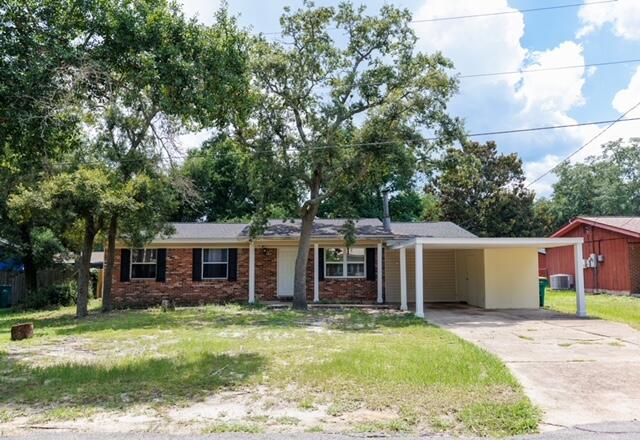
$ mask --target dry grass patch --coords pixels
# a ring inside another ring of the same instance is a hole
[[[95,412],[121,415],[146,410],[151,418],[164,420],[156,426],[189,428],[190,424],[204,432],[344,431],[409,432],[441,431],[487,435],[520,434],[535,431],[540,417],[503,364],[491,355],[445,331],[406,314],[391,312],[316,310],[307,313],[230,305],[180,309],[166,314],[157,309],[115,312],[105,316],[95,311],[87,320],[75,321],[72,308],[32,313],[0,312],[0,372],[0,403],[26,408],[35,420],[73,420],[81,426],[95,419]],[[8,332],[12,323],[27,320],[35,322],[36,337],[23,343],[8,342]],[[79,408],[94,408],[88,414]]]

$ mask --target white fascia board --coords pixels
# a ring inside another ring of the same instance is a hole
[[[580,237],[546,238],[505,238],[501,237],[495,238],[446,238],[416,237],[416,238],[389,243],[390,249],[399,249],[405,247],[411,247],[417,244],[422,244],[425,248],[438,249],[454,249],[517,248],[527,247],[538,248],[547,248],[567,246],[584,243],[584,239]]]

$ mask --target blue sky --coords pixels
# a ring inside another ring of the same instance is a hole
[[[569,0],[414,0],[392,1],[367,0],[368,13],[375,13],[384,2],[408,8],[417,19],[477,14],[513,10],[513,14],[439,22],[415,23],[414,29],[419,38],[419,49],[429,52],[440,50],[454,62],[459,73],[466,74],[575,65],[640,58],[640,0],[628,0],[578,7],[526,13],[518,12],[524,9],[575,3]],[[490,131],[603,120],[617,118],[640,100],[640,63],[492,77],[462,79],[459,94],[451,101],[450,112],[465,119],[469,132]],[[517,152],[524,160],[527,177],[531,181],[549,169],[605,127],[604,125],[494,137],[502,152]],[[279,31],[278,20],[284,6],[298,7],[303,2],[291,0],[228,0],[230,10],[239,16],[240,23],[258,32]],[[573,159],[580,160],[598,152],[600,144],[612,139],[640,136],[640,121],[619,123]],[[181,0],[187,15],[197,15],[201,21],[208,23],[219,5],[218,0]],[[555,177],[551,175],[531,186],[540,195],[549,195]],[[203,135],[185,136],[183,143],[186,148],[194,148],[202,139]],[[317,0],[316,5],[335,5],[339,1]],[[640,117],[639,108],[627,117]],[[491,139],[479,137],[478,142]]]

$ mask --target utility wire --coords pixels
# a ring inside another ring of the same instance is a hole
[[[568,161],[574,156],[592,143],[606,132],[617,123],[626,120],[623,118],[640,106],[640,101],[639,101],[619,117],[615,120],[611,121],[609,125],[600,131],[577,149],[567,156],[561,161],[553,167],[535,179],[526,186],[528,188],[532,185],[539,181],[546,176],[553,172],[562,164]],[[637,118],[631,118],[634,119],[639,119]]]
[[[535,127],[516,129],[511,129],[496,131],[479,132],[466,134],[467,137],[474,137],[499,135],[528,132],[533,132],[549,130],[570,128],[610,123],[638,121],[640,117],[635,117],[625,119],[619,118],[615,120],[611,120],[595,121],[571,124],[555,125]],[[395,144],[398,141],[379,141],[377,142],[340,144],[334,145],[321,145],[313,148],[316,149],[327,149],[338,148],[359,147]],[[424,140],[435,141],[441,139],[438,137],[429,137]]]
[[[627,60],[621,60],[592,63],[587,63],[579,65],[573,65],[550,67],[545,68],[523,69],[511,71],[495,72],[482,73],[463,75],[459,76],[459,78],[467,78],[486,77],[504,75],[521,74],[543,72],[549,71],[564,70],[591,67],[615,65],[625,64],[640,63],[640,59],[629,59]]]
[[[437,17],[428,19],[414,20],[410,23],[419,23],[434,22],[454,20],[462,19],[477,18],[491,16],[510,15],[508,14],[537,12],[541,11],[562,9],[587,6],[617,2],[619,0],[599,0],[601,1],[596,1],[581,3],[576,3],[566,4],[544,7],[521,9],[519,10],[515,9],[503,11],[498,11],[489,13],[473,14],[456,16],[442,17]]]
[[[624,118],[624,116],[640,105],[640,101],[639,104],[615,120],[606,120],[585,122],[573,124],[554,125],[535,127],[494,131],[467,133],[466,137],[475,137],[499,135],[550,130],[571,128],[609,123],[612,124],[600,133],[604,133],[610,126],[616,123],[625,122],[639,121],[640,117]],[[379,142],[334,144],[336,145],[321,145],[313,148],[314,150],[361,147],[390,145],[398,143],[398,141],[377,141]],[[141,160],[137,158],[122,158],[114,161],[119,163],[134,162]],[[170,158],[187,159],[188,153],[172,153]],[[440,137],[429,137],[424,140],[435,141]],[[83,164],[99,163],[103,163],[98,161],[88,161]],[[64,161],[55,161],[58,163],[67,163],[71,164],[76,162]],[[286,151],[298,151],[298,148],[291,148]],[[274,152],[268,151],[264,151],[264,153],[275,154]],[[544,175],[536,179],[532,184],[544,176]],[[580,150],[576,150],[572,155],[577,153]],[[545,175],[552,171],[551,169]],[[586,147],[585,144],[582,148]]]
[[[454,20],[485,17],[506,15],[518,13],[527,13],[578,7],[585,7],[602,4],[614,3],[620,0],[599,0],[595,1],[582,3],[574,3],[543,7],[522,9],[513,9],[509,10],[475,14],[462,15],[458,16],[438,17],[426,19],[412,20],[408,23],[414,24],[433,22],[437,22]],[[279,31],[275,32],[270,32],[262,33],[262,35],[281,35],[283,31]],[[332,28],[329,30],[335,30],[338,28]]]

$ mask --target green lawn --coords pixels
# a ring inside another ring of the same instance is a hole
[[[640,330],[640,298],[625,296],[619,296],[603,294],[597,295],[587,295],[586,299],[587,315],[613,321],[626,323]],[[571,313],[575,313],[576,307],[576,293],[573,291],[558,291],[548,290],[545,301],[548,308],[562,312]]]
[[[303,313],[236,306],[213,306],[180,309],[165,314],[158,309],[116,312],[106,316],[97,314],[95,310],[87,320],[75,321],[72,308],[44,312],[20,313],[0,312],[0,405],[0,427],[19,416],[40,423],[135,413],[151,414],[163,422],[158,425],[173,426],[176,411],[189,414],[194,405],[210,405],[216,416],[205,420],[195,411],[192,419],[180,417],[180,430],[197,426],[197,432],[266,431],[450,432],[501,436],[536,431],[539,418],[538,412],[524,395],[521,388],[499,359],[447,332],[408,315],[395,312],[368,313],[363,311],[315,311]],[[36,336],[29,341],[9,342],[10,325],[25,321],[34,321]]]

